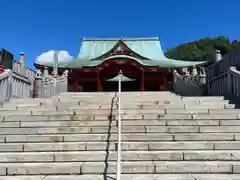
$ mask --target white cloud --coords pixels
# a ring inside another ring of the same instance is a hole
[[[52,65],[54,62],[54,52],[55,52],[54,50],[50,50],[50,51],[42,53],[42,54],[37,57],[36,62],[37,63],[44,65]],[[69,56],[71,55],[65,50],[60,50],[62,51],[58,51],[58,61],[61,62],[65,62],[69,61],[73,59],[73,56]]]

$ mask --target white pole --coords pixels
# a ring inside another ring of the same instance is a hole
[[[54,51],[54,66],[53,70],[54,72],[54,76],[57,77],[58,73],[58,58],[59,52],[58,51]]]
[[[57,80],[56,79],[58,75],[58,51],[54,51],[54,61],[53,76],[56,77],[52,80],[54,80],[54,95],[58,94],[57,93]]]
[[[122,132],[121,127],[121,82],[122,76],[122,72],[121,69],[119,73],[118,90],[118,144],[117,149],[118,147],[117,156],[117,171],[116,180],[120,180],[121,178],[121,130]]]

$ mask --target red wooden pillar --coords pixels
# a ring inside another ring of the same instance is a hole
[[[158,87],[161,92],[162,88],[161,90],[162,81],[162,77],[159,77],[158,81],[157,82]]]
[[[97,87],[98,91],[102,91],[102,87],[101,82],[99,75],[99,71],[97,71]]]
[[[142,71],[141,85],[141,91],[144,91],[145,89],[145,82],[144,71]]]
[[[80,85],[81,87],[80,91],[83,92],[84,92],[84,82],[82,81],[80,81]]]
[[[78,92],[79,81],[78,78],[75,78],[74,87],[74,92]]]
[[[163,77],[163,84],[164,90],[166,90],[167,84],[167,78],[165,77]]]

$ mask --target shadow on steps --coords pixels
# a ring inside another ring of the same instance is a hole
[[[111,106],[109,114],[109,118],[108,133],[107,139],[106,141],[107,143],[105,151],[106,151],[106,154],[104,162],[105,164],[103,175],[104,180],[115,180],[115,178],[113,178],[107,175],[108,173],[108,164],[109,152],[110,140],[111,136],[111,132],[113,117],[113,113],[114,105],[117,105],[117,101],[115,101],[117,98],[117,91],[111,101]]]

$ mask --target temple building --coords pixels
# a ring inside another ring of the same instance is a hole
[[[170,59],[165,56],[161,46],[159,38],[125,38],[102,39],[99,38],[95,39],[82,39],[80,51],[75,59],[67,62],[58,64],[58,71],[62,72],[69,69],[68,89],[75,92],[82,91],[116,91],[119,71],[121,70],[123,74],[122,77],[122,87],[123,91],[155,91],[171,89],[173,78],[173,70],[203,65],[202,64],[206,62],[185,61],[183,60]],[[34,66],[39,69],[43,69],[46,65],[35,62]],[[48,66],[49,70],[53,70],[53,66]]]

